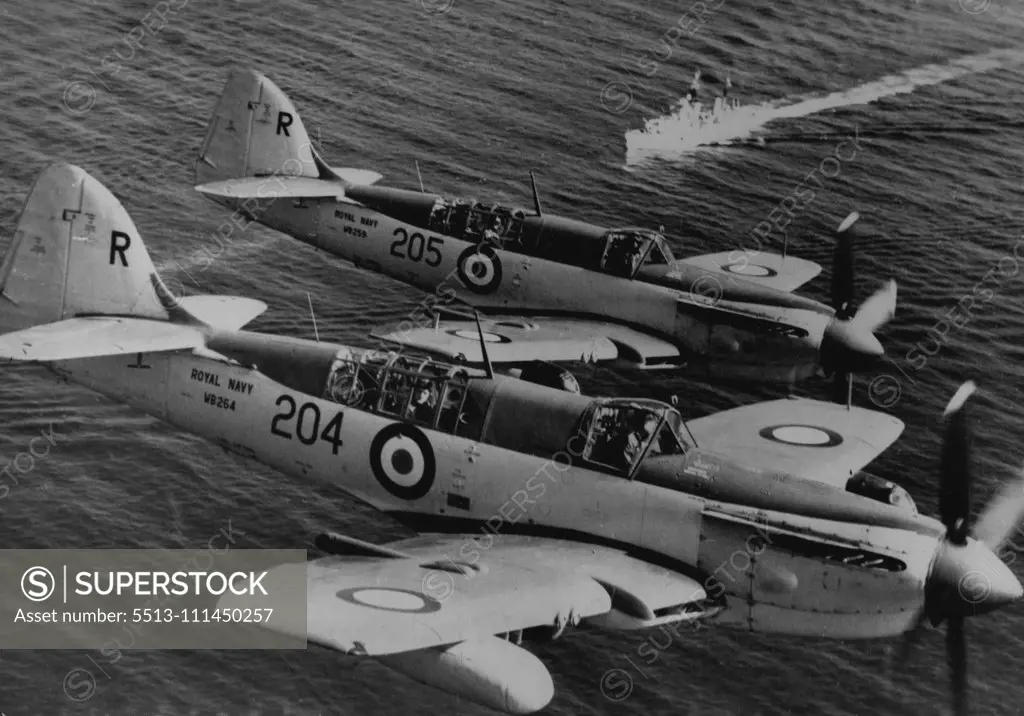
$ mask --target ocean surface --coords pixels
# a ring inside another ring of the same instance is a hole
[[[192,190],[192,162],[229,68],[248,65],[266,73],[289,94],[332,165],[380,170],[387,185],[417,188],[417,162],[427,189],[529,205],[529,170],[536,170],[544,210],[610,224],[663,227],[678,255],[751,246],[750,231],[803,182],[816,186],[814,202],[797,210],[788,231],[790,252],[822,263],[826,270],[802,292],[827,299],[833,228],[850,210],[861,212],[864,235],[856,250],[860,301],[890,277],[899,281],[898,316],[880,335],[893,362],[882,372],[857,378],[854,401],[883,407],[907,422],[904,436],[875,463],[875,471],[905,485],[926,513],[936,513],[942,407],[963,379],[977,380],[975,510],[1024,460],[1024,279],[1021,201],[1024,6],[1004,0],[849,0],[841,3],[711,0],[699,26],[685,18],[689,2],[410,0],[338,3],[291,0],[1,0],[0,10],[0,233],[6,246],[34,175],[55,159],[78,163],[112,189],[132,215],[161,273],[195,292],[259,297],[271,306],[252,329],[312,338],[311,303],[321,338],[367,346],[369,328],[399,321],[421,298],[414,290],[351,266],[272,231],[254,226],[220,247],[211,237],[226,214]],[[238,547],[303,548],[328,528],[377,541],[409,535],[403,528],[346,498],[338,487],[287,478],[32,367],[4,367],[0,384],[0,465],[16,459],[41,431],[56,430],[57,443],[0,498],[0,544],[7,548],[202,548],[222,530],[231,530]],[[651,664],[637,656],[644,634],[581,633],[533,648],[555,676],[550,714],[933,714],[949,712],[943,630],[929,630],[907,664],[891,664],[892,642],[844,642],[766,637],[712,628],[678,639]],[[4,714],[161,715],[492,713],[409,680],[378,665],[314,648],[304,652],[100,652],[7,651],[0,655],[0,709]],[[657,156],[631,157],[626,144],[652,118],[669,116],[699,66],[712,93],[729,73],[742,104],[775,109],[752,120],[766,146],[705,147],[682,131],[660,137]],[[1024,604],[968,621],[970,685],[974,714],[1024,714]],[[661,376],[634,378],[592,369],[580,374],[585,392],[678,397],[686,418],[779,394],[756,386],[726,387]],[[612,667],[627,670],[635,685],[628,697],[614,702],[602,695],[601,678]],[[798,394],[827,398],[828,384],[821,379],[798,387]]]

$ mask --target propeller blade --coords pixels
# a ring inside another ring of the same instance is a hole
[[[857,311],[853,321],[868,332],[873,333],[890,321],[895,315],[897,292],[897,285],[894,280],[890,280],[886,287],[878,291],[868,298]]]
[[[1024,468],[1016,481],[1005,483],[991,500],[973,528],[972,533],[975,539],[984,543],[993,553],[997,553],[1024,518]]]
[[[833,256],[832,307],[841,319],[846,319],[851,315],[850,306],[853,300],[854,288],[854,271],[853,236],[852,228],[861,216],[856,212],[852,212],[841,223],[837,229],[835,235],[836,243]]]
[[[955,545],[966,544],[967,522],[970,512],[972,478],[970,468],[970,431],[965,408],[968,400],[976,389],[975,383],[969,381],[960,387],[949,403],[944,413],[948,420],[941,458],[941,479],[939,512],[942,523],[946,526],[948,539]]]
[[[963,616],[951,616],[948,621],[946,642],[947,648],[947,654],[950,671],[954,713],[958,716],[967,716],[967,670],[966,647]]]
[[[896,653],[896,664],[901,665],[905,664],[909,661],[912,651],[919,641],[922,635],[926,630],[927,614],[923,608],[918,614],[913,626],[904,633],[897,652]]]

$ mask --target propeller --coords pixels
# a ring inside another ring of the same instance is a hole
[[[967,714],[967,662],[964,618],[988,612],[1018,600],[1024,591],[1012,573],[996,554],[1024,516],[1024,477],[1004,486],[990,502],[973,531],[969,530],[973,478],[970,466],[971,434],[968,411],[969,400],[976,390],[974,382],[967,382],[960,387],[943,412],[947,422],[940,468],[940,520],[947,530],[940,542],[925,584],[924,603],[911,628],[905,633],[898,654],[901,663],[905,662],[929,621],[933,627],[947,621],[946,645],[954,711],[959,716]]]
[[[851,212],[836,229],[831,292],[832,306],[836,314],[823,333],[820,349],[822,367],[834,376],[834,391],[837,402],[848,402],[851,374],[872,368],[884,354],[884,349],[874,333],[894,317],[897,289],[895,281],[891,281],[865,301],[857,311],[853,312],[854,292],[854,253],[855,225],[860,218],[859,212]]]

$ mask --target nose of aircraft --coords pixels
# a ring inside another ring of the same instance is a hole
[[[822,364],[846,372],[861,372],[872,367],[884,354],[884,348],[870,328],[854,321],[833,318],[825,329],[819,350]]]
[[[943,615],[973,616],[989,612],[1017,601],[1024,595],[1024,588],[1008,567],[982,542],[970,539],[963,545],[957,545],[945,540],[939,549],[929,577],[930,586],[945,594]]]

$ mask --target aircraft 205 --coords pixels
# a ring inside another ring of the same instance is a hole
[[[271,80],[251,70],[231,73],[209,124],[196,164],[197,191],[245,216],[364,267],[428,291],[440,311],[456,298],[490,315],[485,327],[494,365],[518,365],[534,360],[608,362],[643,368],[673,368],[713,377],[790,383],[822,372],[839,376],[872,368],[885,351],[873,333],[892,318],[897,295],[894,281],[867,300],[855,314],[850,310],[853,290],[849,230],[858,217],[854,213],[839,227],[832,307],[793,292],[822,271],[815,262],[764,252],[731,251],[677,260],[662,234],[642,228],[609,228],[543,213],[534,185],[534,210],[374,185],[382,176],[367,170],[330,168],[313,147],[293,103]],[[440,321],[407,331],[386,331],[378,337],[480,365],[482,360],[472,323]]]
[[[903,422],[879,412],[793,397],[751,405],[687,421],[670,405],[649,399],[593,398],[408,353],[372,351],[239,330],[267,307],[260,301],[234,297],[169,295],[125,209],[108,190],[79,167],[57,163],[42,172],[29,193],[0,273],[0,358],[42,363],[55,373],[299,479],[325,480],[422,534],[383,546],[340,534],[318,540],[330,555],[307,563],[308,623],[268,625],[331,649],[372,658],[414,679],[507,713],[529,713],[546,706],[554,692],[549,671],[521,644],[560,636],[571,627],[639,630],[704,620],[755,632],[846,639],[889,637],[913,632],[924,619],[949,622],[951,651],[963,667],[963,617],[990,611],[1020,598],[1021,584],[995,554],[1020,519],[1021,492],[996,499],[968,535],[969,477],[963,408],[970,385],[953,397],[942,480],[941,521],[921,515],[905,490],[862,469],[902,434]],[[984,591],[963,589],[968,578],[983,582]],[[957,694],[963,694],[964,670],[957,668]]]

